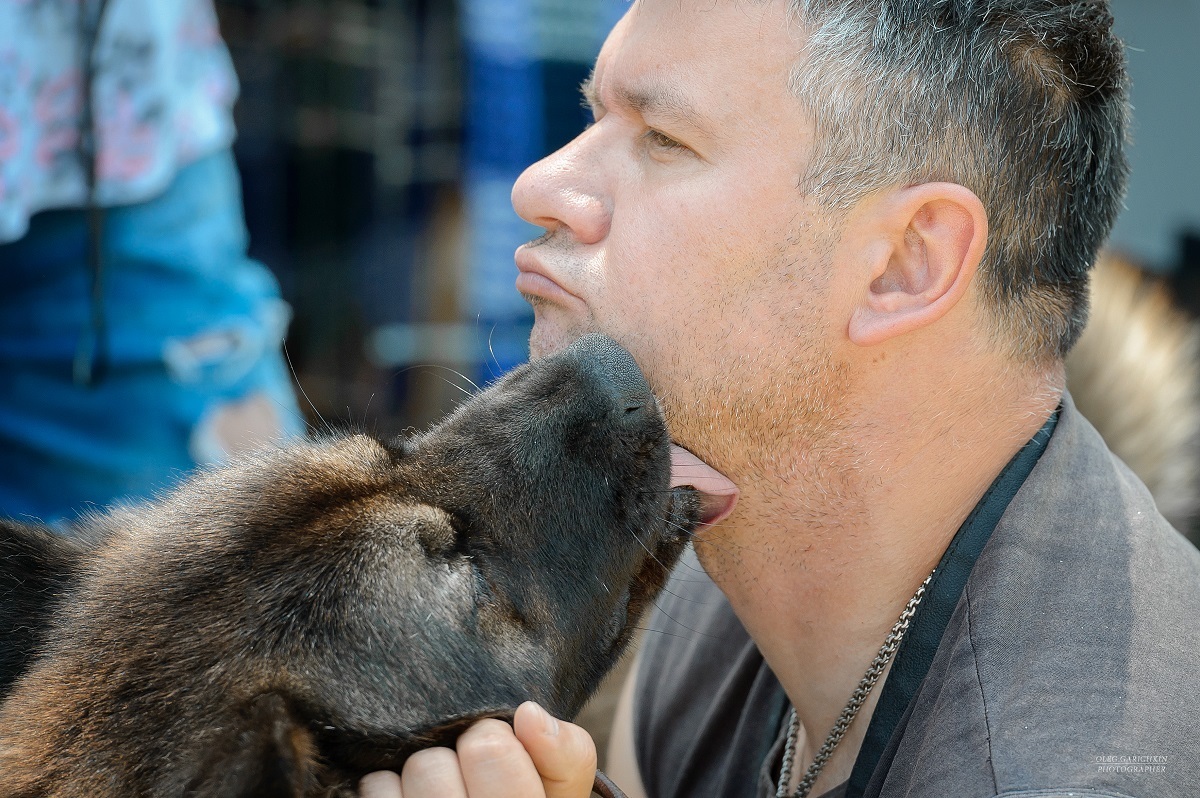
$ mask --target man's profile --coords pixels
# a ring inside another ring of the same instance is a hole
[[[1111,454],[1065,393],[1062,362],[1086,321],[1088,273],[1120,207],[1126,174],[1127,78],[1107,3],[1045,0],[637,0],[607,39],[584,91],[596,121],[563,149],[529,168],[513,190],[518,213],[547,232],[517,252],[518,288],[536,308],[532,355],[557,351],[587,332],[603,331],[633,352],[663,405],[673,439],[735,482],[742,494],[732,517],[695,537],[695,560],[678,570],[631,679],[618,718],[610,775],[633,796],[1187,796],[1200,780],[1195,748],[1200,702],[1187,685],[1200,639],[1200,556],[1161,518],[1144,486]],[[573,726],[558,724],[547,737],[525,728],[481,730],[458,748],[415,757],[402,775],[403,795],[586,795],[587,745]],[[866,678],[905,609],[911,610],[903,642],[871,686]],[[866,692],[843,736],[832,734],[858,691]],[[1157,756],[1154,772],[1109,766]]]

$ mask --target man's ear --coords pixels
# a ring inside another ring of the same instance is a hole
[[[897,190],[870,209],[870,222],[879,235],[871,240],[864,277],[869,283],[851,317],[848,332],[850,340],[861,346],[872,346],[932,324],[949,312],[965,295],[985,251],[987,236],[987,215],[980,199],[967,188],[953,183],[924,183]]]

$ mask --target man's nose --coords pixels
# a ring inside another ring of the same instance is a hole
[[[608,192],[603,189],[605,177],[598,154],[598,145],[593,126],[561,149],[527,168],[516,181],[512,193],[513,207],[523,219],[552,233],[567,232],[577,244],[593,244],[602,241],[608,232],[611,215],[611,200]]]

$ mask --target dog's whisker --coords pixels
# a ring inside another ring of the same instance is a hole
[[[492,327],[489,331],[488,338],[488,349],[491,360],[495,365],[497,371],[493,372],[493,376],[499,376],[499,374],[503,372],[503,368],[500,363],[494,351],[493,341],[496,328],[494,323]]]
[[[428,364],[426,365],[437,367],[449,372],[455,375],[464,381],[473,388],[476,393],[478,393],[482,391],[481,387],[473,380],[468,376],[462,372],[449,366],[442,364]]]
[[[689,561],[681,560],[677,567],[685,569],[699,575],[707,577],[707,573],[701,568],[694,567]]]
[[[333,434],[334,430],[327,420],[320,413],[308,395],[299,378],[285,343],[281,348],[297,389],[308,404],[317,420],[319,420],[324,428],[324,432],[328,434]]]
[[[691,639],[689,635],[671,632],[657,628],[640,626],[632,626],[631,630],[649,634],[654,634],[681,639]],[[638,646],[632,646],[634,649]]]
[[[483,391],[478,384],[468,376],[460,371],[444,364],[432,363],[418,363],[393,372],[397,376],[416,369],[429,370],[438,369],[449,372],[467,383],[475,392],[469,391],[443,375],[436,375],[449,384],[469,397]]]
[[[687,625],[668,613],[656,599],[655,605],[659,613],[676,625],[695,634],[714,639],[718,639],[717,635],[706,633]]]
[[[731,541],[726,537],[721,535],[704,536],[698,532],[693,535],[693,541],[698,542],[706,546],[710,546],[733,556],[739,556],[744,552],[757,552],[761,551],[745,544]],[[729,545],[722,545],[717,541],[722,541]]]
[[[473,380],[468,376],[460,371],[446,366],[442,366],[445,368],[456,374],[470,385],[477,393],[482,391],[482,388]]]
[[[458,390],[465,396],[469,398],[474,395],[472,393],[443,375],[437,375],[444,382]]]
[[[663,588],[662,592],[670,595],[682,601],[689,603],[694,603],[705,604],[701,600],[682,595],[667,588]],[[686,583],[697,584],[701,583],[701,580],[677,580]]]
[[[631,533],[633,537],[646,552],[652,560],[665,569],[669,571],[670,570],[645,543],[635,531]]]

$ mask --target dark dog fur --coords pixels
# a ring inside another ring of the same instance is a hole
[[[197,476],[154,504],[112,510],[80,526],[70,540],[14,522],[0,524],[0,688],[9,692],[0,709],[0,796],[352,796],[358,777],[374,768],[398,768],[413,749],[448,740],[472,718],[505,714],[522,701],[533,698],[561,717],[573,715],[620,653],[632,623],[663,582],[701,510],[693,490],[669,488],[669,440],[656,404],[631,357],[601,336],[588,336],[569,350],[514,372],[426,433],[387,444],[358,434],[295,445]]]

